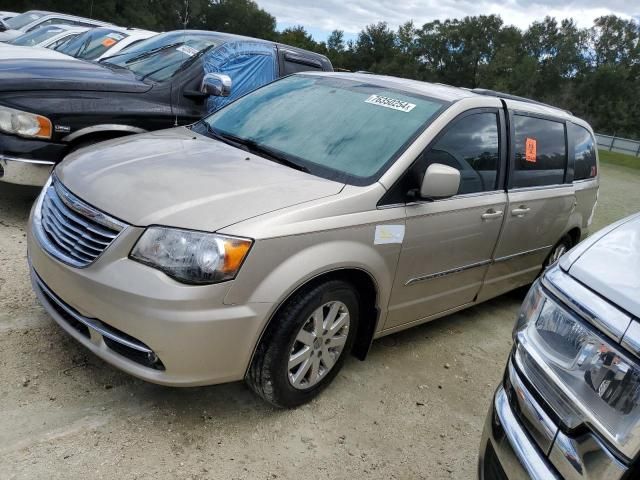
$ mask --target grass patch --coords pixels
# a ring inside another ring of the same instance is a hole
[[[617,152],[613,152],[599,149],[599,158],[601,162],[625,166],[636,169],[640,169],[640,157],[636,157],[629,155]]]

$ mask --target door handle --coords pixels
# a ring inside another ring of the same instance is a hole
[[[503,213],[503,211],[497,211],[493,209],[489,210],[480,216],[484,220],[486,220],[493,219],[502,217]]]
[[[530,208],[527,207],[523,205],[518,208],[516,208],[511,211],[512,215],[518,217],[522,217],[526,215],[526,214],[530,212]]]

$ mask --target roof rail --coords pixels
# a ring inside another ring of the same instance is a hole
[[[470,91],[477,94],[482,95],[495,97],[499,98],[524,102],[552,108],[563,111],[569,114],[569,115],[573,115],[571,111],[565,109],[541,102],[527,98],[510,94],[492,90],[479,88],[472,89],[467,89]]]

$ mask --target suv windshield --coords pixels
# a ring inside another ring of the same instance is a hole
[[[185,65],[193,60],[204,52],[216,46],[214,39],[201,35],[192,35],[180,32],[169,32],[171,33],[156,36],[139,43],[122,53],[106,59],[101,62],[129,69],[142,79],[148,78],[155,81],[163,81],[170,78]]]
[[[44,27],[22,35],[8,42],[6,42],[14,45],[25,46],[35,46],[40,44],[48,39],[65,31],[66,30],[55,25]]]
[[[20,29],[25,26],[41,18],[46,15],[43,13],[31,12],[27,12],[7,20],[5,22],[10,29]]]
[[[88,31],[68,42],[56,48],[56,50],[71,56],[87,60],[92,60],[97,58],[129,35],[109,28],[97,28]]]
[[[365,185],[374,182],[429,123],[433,121],[446,107],[446,102],[390,88],[333,76],[328,77],[305,74],[291,76],[273,83],[237,100],[203,120],[205,129],[197,127],[195,131],[206,130],[212,136],[249,147],[257,153],[268,151],[271,157],[277,155],[316,175],[356,185]]]

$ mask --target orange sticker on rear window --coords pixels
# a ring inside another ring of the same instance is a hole
[[[117,42],[117,41],[111,38],[105,38],[102,42],[102,44],[103,46],[108,48],[116,44]]]
[[[525,151],[525,157],[526,161],[535,163],[537,160],[537,152],[536,154],[537,146],[537,140],[530,138],[526,138]]]

